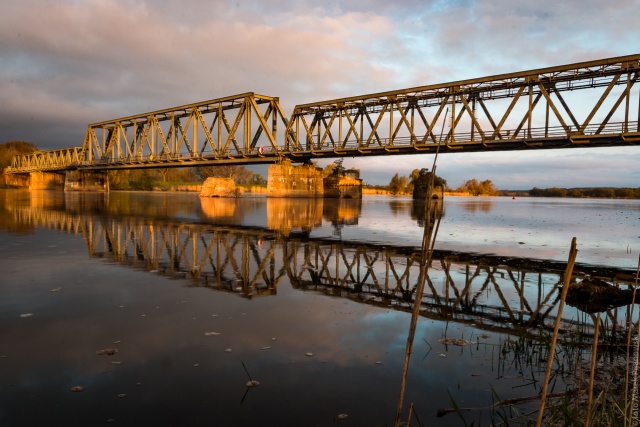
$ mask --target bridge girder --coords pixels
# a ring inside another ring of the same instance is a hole
[[[38,152],[15,157],[7,173],[23,173],[37,170],[158,168],[213,165],[273,163],[285,158],[300,162],[321,158],[434,153],[629,146],[640,145],[640,92],[632,90],[640,78],[640,54],[560,66],[299,105],[295,107],[290,119],[285,116],[277,98],[247,93],[89,125],[82,147]],[[284,126],[284,132],[278,132],[278,125]]]
[[[631,91],[640,77],[640,55],[628,56],[427,86],[295,106],[286,135],[297,135],[298,139],[288,139],[286,150],[301,156],[308,152],[317,157],[332,151],[348,156],[356,155],[407,154],[418,152],[437,152],[499,151],[508,150],[546,148],[588,147],[619,145],[635,145],[639,143],[640,97]]]

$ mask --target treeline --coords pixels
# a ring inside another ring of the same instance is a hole
[[[560,188],[556,187],[544,189],[534,187],[533,189],[529,190],[527,195],[533,197],[553,197],[592,198],[640,198],[640,188],[609,188],[605,187],[601,188]]]
[[[248,169],[244,166],[203,166],[197,167],[119,170],[108,171],[110,188],[116,190],[151,190],[158,187],[177,185],[200,185],[209,177],[217,177],[232,178],[237,185],[254,186],[266,186],[267,181],[263,176]],[[561,188],[555,187],[543,189],[535,187],[530,190],[498,190],[491,180],[478,181],[476,178],[465,181],[455,189],[448,186],[446,180],[436,175],[433,183],[445,191],[464,194],[493,196],[497,195],[527,197],[621,198],[640,199],[640,188]],[[426,169],[414,169],[407,177],[396,172],[387,185],[367,185],[367,187],[396,195],[412,195],[415,185],[427,174],[432,174]],[[4,186],[5,180],[3,174],[4,168],[11,165],[12,157],[39,150],[34,143],[23,141],[10,141],[0,144],[0,186]],[[332,173],[344,171],[343,162],[341,158],[323,168],[323,173],[325,177]]]
[[[426,169],[414,169],[409,176],[401,176],[396,172],[387,185],[368,185],[365,187],[394,195],[409,195],[413,194],[414,189],[417,183],[426,176],[430,176],[431,172]],[[434,176],[434,186],[448,189],[446,180],[436,175]]]
[[[446,192],[466,194],[470,194],[476,196],[493,196],[498,195],[501,193],[490,180],[479,181],[475,178],[470,180],[464,181],[461,185],[456,188],[449,187],[446,180],[436,175],[434,178],[434,187],[441,188]],[[387,192],[394,195],[398,195],[403,194],[408,195],[413,194],[413,191],[420,178],[421,174],[431,174],[425,169],[414,169],[409,176],[401,176],[397,173],[392,177],[390,183],[387,185],[367,186],[371,188]]]
[[[208,177],[231,178],[237,185],[256,186],[266,186],[267,182],[263,176],[252,171],[243,166],[203,166],[197,167],[153,169],[137,169],[108,171],[110,189],[116,190],[149,190],[177,185],[201,185]]]

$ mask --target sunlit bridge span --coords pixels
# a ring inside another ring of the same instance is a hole
[[[286,237],[278,230],[194,223],[164,219],[144,220],[128,215],[75,214],[65,210],[28,207],[9,207],[9,212],[22,227],[42,227],[83,236],[90,256],[102,258],[156,275],[168,276],[187,286],[208,288],[216,291],[234,293],[241,297],[250,298],[275,296],[280,286],[291,286],[304,292],[316,292],[400,311],[410,311],[413,304],[419,272],[419,253],[411,248],[340,242],[335,240],[292,236]],[[536,336],[553,331],[559,294],[563,282],[564,264],[494,257],[479,259],[459,253],[437,252],[427,276],[425,294],[421,302],[421,315],[426,318],[472,324],[483,330],[519,335],[524,332]],[[577,266],[573,275],[595,274],[619,285],[632,283],[633,273],[615,270],[599,271]],[[625,316],[620,310],[612,309],[603,314],[608,324],[621,329]],[[562,322],[562,331],[575,330],[577,314],[566,312]]]
[[[9,173],[23,173],[35,171],[102,170],[125,168],[159,168],[185,166],[273,163],[286,158],[298,163],[320,158],[436,153],[630,146],[639,145],[640,97],[636,84],[640,76],[640,54],[527,71],[305,104],[295,106],[290,117],[286,116],[277,97],[247,93],[95,123],[88,126],[84,142],[74,147],[33,153],[14,157]]]

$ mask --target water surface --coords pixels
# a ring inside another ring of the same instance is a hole
[[[393,425],[397,406],[423,230],[422,208],[408,198],[366,197],[362,200],[200,199],[192,194],[113,193],[106,195],[5,191],[0,192],[0,268],[2,272],[0,310],[0,425],[91,425],[112,422],[124,425],[336,425],[338,413],[349,415],[340,425]],[[614,283],[636,268],[638,255],[640,204],[636,201],[482,198],[448,198],[435,247],[444,255],[433,262],[418,324],[405,400],[427,425],[454,425],[461,421],[453,414],[438,419],[436,410],[457,405],[476,408],[488,407],[494,400],[539,394],[544,359],[535,349],[538,337],[552,329],[561,275],[572,237],[578,238],[580,270],[604,271]],[[562,327],[568,333],[591,333],[578,322],[591,316],[567,306]],[[521,341],[532,347],[532,358],[525,367],[515,346]],[[625,307],[611,312],[612,322],[624,323]],[[473,343],[462,346],[445,344],[443,338],[465,339]],[[489,411],[471,411],[468,420],[488,419]],[[109,347],[119,351],[111,356],[96,353]],[[571,378],[558,378],[558,388],[571,383]],[[246,388],[249,377],[260,382],[258,387]],[[73,386],[84,386],[83,392],[70,392]]]

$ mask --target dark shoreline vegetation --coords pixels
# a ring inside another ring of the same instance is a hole
[[[108,172],[111,190],[155,191],[165,191],[180,187],[193,187],[201,185],[208,177],[218,177],[233,178],[237,185],[243,187],[266,187],[267,179],[243,166],[205,166],[207,167],[120,170]],[[435,185],[443,187],[445,192],[455,195],[520,197],[598,198],[613,199],[640,199],[640,188],[592,187],[558,188],[560,187],[544,188],[533,187],[529,190],[498,190],[490,179],[479,181],[475,178],[465,181],[456,188],[449,187],[446,180],[436,175]],[[365,183],[364,188],[370,190],[368,194],[374,193],[397,195],[411,195],[416,181],[420,175],[420,169],[414,169],[409,176],[401,176],[397,172],[387,185],[370,185]],[[0,188],[10,188],[5,184],[4,168],[11,165],[12,158],[16,155],[28,153],[39,150],[33,143],[21,141],[0,142]],[[339,159],[323,168],[324,177],[346,168],[342,167],[343,159]]]

